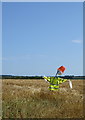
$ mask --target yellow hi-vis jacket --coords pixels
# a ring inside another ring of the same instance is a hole
[[[59,88],[59,84],[63,83],[63,82],[67,81],[67,79],[63,79],[58,77],[44,77],[44,79],[48,81],[50,83],[49,90],[58,90]]]

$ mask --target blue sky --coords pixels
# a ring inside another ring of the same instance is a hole
[[[66,68],[64,75],[82,75],[83,73],[83,3],[81,2],[53,2],[55,3],[49,2],[26,2],[12,3],[8,2],[10,3],[3,3],[3,10],[2,14],[3,24],[2,35],[3,39],[2,43],[3,51],[3,74],[22,75],[55,75],[56,71],[56,70],[59,66],[64,65]]]

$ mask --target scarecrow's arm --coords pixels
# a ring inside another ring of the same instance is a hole
[[[67,81],[67,79],[58,78],[59,83],[62,83]]]
[[[43,76],[44,80],[50,82],[50,77],[48,77],[44,76],[44,78]]]

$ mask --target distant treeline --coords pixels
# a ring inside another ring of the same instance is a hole
[[[43,79],[43,76],[20,76],[6,75],[0,75],[0,79]],[[67,75],[69,76],[57,76],[65,79],[85,79],[85,76],[78,76],[70,75],[72,76]],[[53,76],[48,76],[51,77],[55,77]]]
[[[7,75],[4,75],[0,76],[0,78],[5,79],[43,79],[43,76],[17,76]]]

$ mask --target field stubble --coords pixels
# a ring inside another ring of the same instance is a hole
[[[69,86],[68,81],[60,85],[60,87],[59,91],[49,91],[48,89],[49,83],[45,82],[44,80],[40,80],[18,79],[3,79],[2,82],[2,117],[5,118],[82,118],[83,116],[83,89],[84,83],[83,85],[83,80],[72,80],[73,85],[73,89],[70,89]]]

